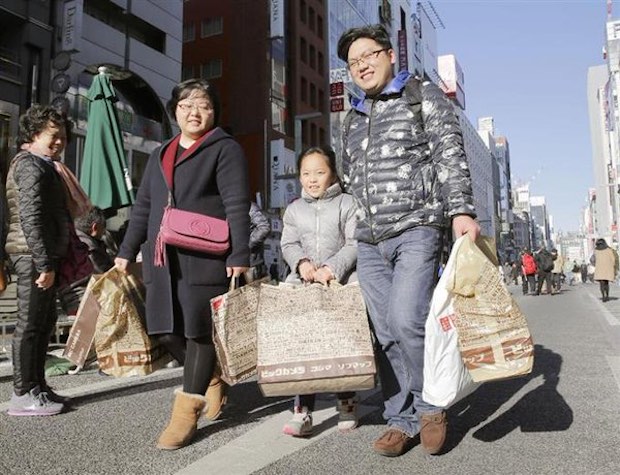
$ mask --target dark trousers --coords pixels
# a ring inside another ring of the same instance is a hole
[[[13,383],[15,394],[20,395],[26,394],[36,386],[45,387],[45,362],[48,345],[57,320],[56,301],[56,284],[47,290],[40,289],[35,283],[39,275],[34,266],[32,259],[29,255],[15,255],[10,257],[17,276],[17,293],[18,317],[12,341],[13,373],[14,377]]]
[[[552,273],[552,281],[553,287],[556,291],[560,291],[561,287],[561,273]]]
[[[608,300],[609,298],[609,281],[605,280],[599,280],[599,284],[601,293],[603,300]]]
[[[528,292],[528,286],[529,288],[529,292],[533,294],[536,290],[536,278],[534,274],[530,274],[532,275],[522,276],[523,282],[522,286],[523,290],[523,294],[526,295]]]
[[[539,271],[538,278],[538,280],[536,292],[537,296],[540,293],[542,289],[543,283],[546,283],[546,289],[548,294],[551,294],[552,289],[551,280],[551,273],[542,271]]]

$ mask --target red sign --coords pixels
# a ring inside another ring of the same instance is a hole
[[[334,83],[330,83],[330,95],[331,97],[344,95],[344,83],[342,82],[336,82]]]
[[[344,110],[344,98],[342,97],[338,97],[336,98],[332,98],[330,101],[330,108],[331,112],[340,112]]]
[[[406,30],[398,30],[398,45],[399,51],[398,55],[399,63],[399,71],[406,70],[408,69],[408,60],[407,43],[407,39]]]

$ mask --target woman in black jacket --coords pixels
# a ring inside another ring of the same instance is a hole
[[[45,382],[44,367],[48,344],[57,319],[56,303],[57,274],[61,259],[66,256],[69,243],[70,216],[66,201],[64,184],[54,167],[53,160],[58,159],[65,147],[72,124],[65,115],[52,108],[34,105],[20,119],[18,145],[27,144],[27,151],[22,150],[12,159],[7,178],[7,195],[9,222],[6,250],[17,276],[17,291],[18,317],[12,343],[14,393],[10,402],[8,414],[15,416],[41,416],[58,414],[68,400],[52,392]]]
[[[181,133],[154,151],[148,162],[116,264],[122,271],[141,249],[144,281],[147,288],[146,307],[147,331],[152,335],[158,335],[173,356],[184,365],[183,390],[177,390],[170,422],[158,440],[157,448],[167,450],[179,449],[189,443],[197,427],[197,420],[205,405],[205,394],[213,373],[216,357],[211,335],[210,298],[226,292],[230,277],[241,275],[249,267],[249,194],[247,164],[240,145],[217,125],[220,111],[218,97],[211,84],[203,79],[190,79],[179,84],[173,89],[168,108],[177,120]],[[228,220],[231,249],[224,257],[168,246],[165,267],[154,266],[155,245],[164,210],[169,200],[169,193],[176,208]]]

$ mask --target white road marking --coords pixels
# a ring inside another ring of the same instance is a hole
[[[589,293],[590,297],[596,302],[601,310],[601,314],[605,317],[609,325],[614,326],[620,325],[620,320],[612,314],[594,294]]]

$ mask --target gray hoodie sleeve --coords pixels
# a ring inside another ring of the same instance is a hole
[[[297,273],[297,266],[299,261],[304,258],[307,257],[303,249],[300,234],[297,225],[297,214],[295,211],[295,202],[292,202],[287,208],[284,214],[283,221],[283,228],[280,243],[283,257],[293,273]]]
[[[357,243],[354,237],[357,223],[356,212],[356,208],[352,196],[347,194],[342,194],[340,202],[340,226],[344,233],[345,244],[339,251],[324,262],[323,265],[328,266],[338,281],[342,282],[343,278],[349,275],[356,268],[357,254]]]

